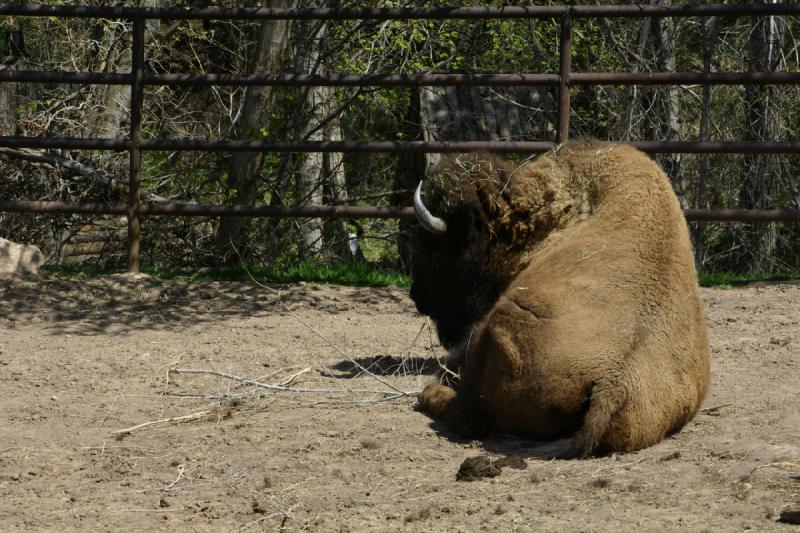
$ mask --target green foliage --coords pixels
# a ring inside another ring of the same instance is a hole
[[[286,283],[309,282],[351,286],[376,287],[396,286],[403,288],[410,288],[410,278],[404,274],[382,270],[368,263],[314,263],[305,261],[288,268],[270,268],[255,264],[240,266],[199,269],[176,269],[159,263],[145,268],[143,272],[162,279],[183,279],[191,281],[235,281],[246,282],[255,280],[261,283]],[[105,272],[94,269],[68,269],[60,268],[58,272],[75,275],[99,275]]]
[[[800,271],[794,272],[749,275],[729,272],[711,272],[707,273],[703,272],[698,273],[699,284],[703,287],[730,288],[745,285],[756,282],[770,282],[793,281],[800,280]]]
[[[257,282],[267,284],[304,282],[363,287],[385,287],[394,286],[402,288],[410,288],[410,278],[406,274],[382,270],[368,263],[317,264],[309,262],[303,262],[288,268],[267,268],[261,265],[252,264],[245,267],[241,266],[197,269],[188,269],[174,268],[159,262],[144,268],[143,272],[160,279],[177,279],[189,281],[208,281]],[[70,267],[64,266],[46,266],[44,271],[81,279],[125,272],[123,269],[110,270],[91,266]]]
[[[255,280],[261,283],[295,283],[302,282],[364,287],[383,287],[394,286],[402,288],[410,288],[411,278],[405,274],[381,269],[371,263],[316,263],[304,261],[290,267],[266,267],[256,264],[228,267],[193,269],[175,268],[159,262],[146,267],[142,271],[159,279],[178,279],[190,281],[217,281],[250,282]],[[701,287],[722,288],[733,288],[759,282],[771,282],[800,281],[800,271],[751,275],[729,272],[698,272],[698,281]],[[91,266],[70,267],[66,266],[46,266],[45,271],[82,279],[124,272],[123,269],[108,270],[101,267]]]

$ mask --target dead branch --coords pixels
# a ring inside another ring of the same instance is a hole
[[[341,389],[319,388],[306,388],[277,384],[270,384],[228,373],[207,369],[194,369],[190,368],[176,369],[169,369],[169,374],[199,374],[210,375],[223,378],[250,385],[259,388],[280,392],[307,393],[336,394],[369,394],[382,395],[388,397],[396,398],[419,395],[419,391],[402,391],[393,387],[394,391],[369,390],[361,389]],[[306,371],[311,369],[307,369],[298,373],[298,375]]]
[[[177,484],[184,476],[186,465],[181,463],[178,467],[178,474],[175,480],[168,485],[160,490],[164,491],[168,491],[173,489]]]
[[[278,384],[284,386],[289,386],[301,375],[311,371],[311,367],[307,367],[293,374],[285,379]]]
[[[722,404],[714,406],[701,409],[697,412],[707,414],[714,413],[722,409],[723,408],[728,407],[734,405],[733,403],[724,403],[726,404]]]
[[[131,433],[134,431],[142,429],[153,425],[187,421],[196,419],[209,414],[211,410],[204,410],[192,414],[146,422],[124,429],[112,432],[112,436],[120,437]]]
[[[58,154],[33,152],[4,147],[0,147],[0,154],[15,158],[67,169],[83,176],[91,176],[99,173],[98,169],[87,166],[75,160],[57,155]]]

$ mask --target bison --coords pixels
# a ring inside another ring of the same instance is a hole
[[[494,431],[550,442],[550,453],[559,457],[578,457],[647,447],[678,430],[694,416],[707,391],[709,371],[707,334],[686,223],[667,176],[652,159],[628,145],[585,141],[568,143],[522,166],[485,155],[445,156],[426,184],[427,208],[417,187],[415,210],[420,223],[413,255],[411,296],[420,312],[434,320],[441,342],[450,352],[444,373],[419,394],[419,407],[466,437],[480,437]]]

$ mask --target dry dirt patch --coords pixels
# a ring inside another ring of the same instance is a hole
[[[474,531],[478,530],[597,531],[686,529],[698,531],[764,530],[791,531],[798,527],[777,522],[780,514],[800,504],[800,286],[784,285],[703,291],[711,333],[713,384],[703,412],[680,433],[658,445],[636,453],[578,461],[546,461],[526,456],[527,443],[498,435],[485,443],[454,439],[413,409],[414,400],[395,393],[419,390],[435,368],[429,332],[404,291],[397,289],[361,289],[303,284],[263,289],[247,283],[192,283],[117,276],[78,280],[48,276],[36,280],[0,281],[0,530],[145,530]],[[524,458],[527,468],[504,468],[498,475],[469,482],[454,481],[463,460],[480,455]],[[276,391],[231,379],[231,375],[291,389]],[[218,374],[168,374],[171,368],[210,370]],[[157,422],[115,437],[114,432],[148,422]]]

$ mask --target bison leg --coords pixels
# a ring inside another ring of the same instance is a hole
[[[438,382],[434,382],[427,385],[419,395],[418,400],[420,408],[435,418],[440,419],[451,429],[457,432],[464,437],[473,438],[484,436],[489,432],[488,420],[477,402],[467,400],[466,395]]]
[[[589,408],[584,418],[581,428],[568,440],[566,448],[560,454],[561,458],[582,458],[587,456],[596,449],[608,432],[612,416],[621,408],[625,400],[624,390],[620,387],[597,384],[592,389]]]
[[[432,382],[426,386],[420,394],[418,400],[420,407],[434,417],[439,418],[452,402],[456,400],[457,394],[453,388],[436,382]]]

